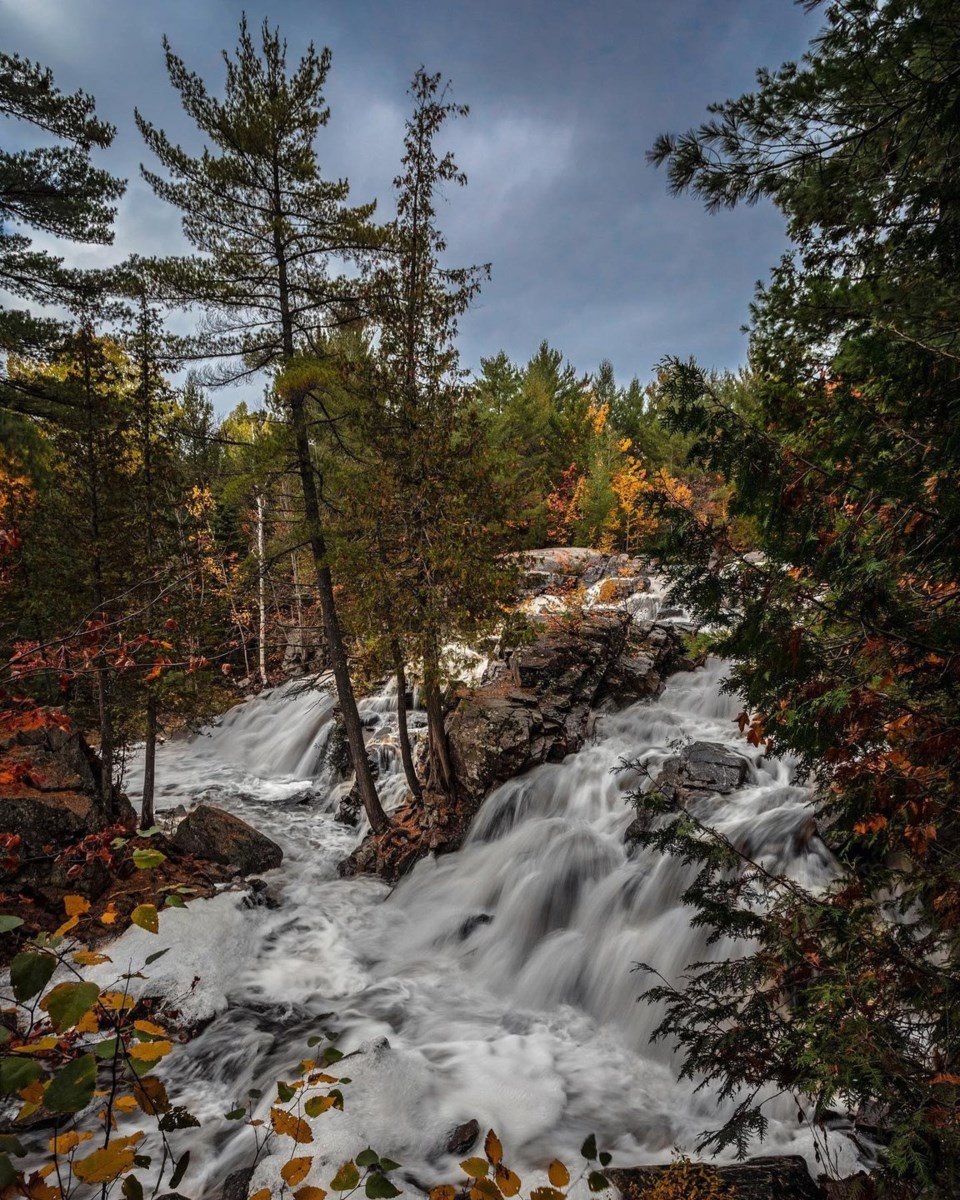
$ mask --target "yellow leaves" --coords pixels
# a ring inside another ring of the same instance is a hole
[[[115,991],[107,991],[100,994],[100,1004],[105,1008],[112,1011],[120,1011],[133,1008],[136,1002],[134,998],[126,993]]]
[[[173,1043],[168,1040],[157,1040],[159,1041],[142,1042],[136,1043],[128,1048],[128,1053],[132,1059],[144,1062],[155,1062],[173,1051]]]
[[[444,1184],[434,1188],[429,1192],[428,1200],[456,1200],[457,1193],[455,1188],[451,1185]]]
[[[484,1143],[484,1151],[490,1163],[497,1165],[502,1162],[503,1154],[502,1144],[493,1130],[489,1130]]]
[[[109,926],[115,923],[118,919],[119,915],[112,901],[101,915],[99,919],[102,924]]]
[[[274,1106],[271,1110],[271,1122],[274,1129],[277,1134],[291,1137],[296,1143],[311,1143],[314,1139],[312,1131],[307,1123],[293,1114]]]
[[[272,1200],[272,1191],[268,1188],[261,1188],[250,1196],[248,1200]]]
[[[49,1035],[26,1044],[10,1048],[11,1052],[17,1054],[30,1055],[47,1052],[56,1048],[58,1044],[57,1036]]]
[[[135,1030],[157,1037],[163,1037],[168,1032],[164,1028],[148,1020],[137,1020],[132,1024]]]
[[[461,1161],[459,1165],[466,1175],[475,1179],[481,1179],[487,1177],[489,1168],[487,1161],[478,1157],[472,1157],[465,1160]]]
[[[80,1033],[90,1034],[99,1032],[100,1024],[96,1008],[92,1008],[82,1016],[75,1026],[76,1030]]]
[[[84,1142],[92,1139],[94,1134],[90,1131],[79,1132],[75,1130],[70,1131],[56,1136],[48,1140],[49,1150],[55,1155],[67,1154]]]
[[[112,959],[106,954],[90,951],[78,951],[73,954],[73,960],[77,965],[86,966],[92,966],[99,965],[103,963],[112,962]]]
[[[90,1184],[111,1182],[134,1166],[134,1148],[144,1135],[143,1131],[139,1131],[129,1136],[115,1139],[107,1146],[94,1151],[83,1159],[75,1160],[73,1164],[74,1173],[82,1181]]]
[[[313,1162],[312,1156],[305,1156],[291,1159],[281,1167],[280,1175],[289,1186],[294,1187],[305,1179]]]
[[[325,1200],[327,1193],[323,1188],[312,1186],[305,1186],[294,1191],[294,1200]]]
[[[57,928],[54,934],[55,938],[63,937],[68,932],[78,925],[79,921],[79,916],[72,916]]]
[[[134,1112],[139,1106],[136,1097],[132,1095],[116,1097],[113,1102],[113,1108],[122,1113],[127,1114]]]
[[[89,901],[83,897],[78,895],[67,895],[64,899],[64,906],[67,917],[80,916],[90,911],[91,906]]]
[[[570,1181],[569,1169],[559,1160],[554,1160],[549,1164],[548,1171],[548,1177],[551,1184],[557,1188],[562,1188],[567,1186]]]
[[[606,401],[598,405],[591,404],[587,412],[587,421],[593,431],[594,435],[599,436],[603,431],[606,426],[610,410],[610,405]]]

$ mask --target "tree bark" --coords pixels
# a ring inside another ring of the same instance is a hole
[[[428,740],[430,763],[430,787],[449,797],[453,794],[453,773],[444,723],[445,719],[439,682],[439,669],[438,656],[434,650],[424,661],[424,695],[428,721]]]
[[[406,682],[405,667],[400,642],[394,639],[392,645],[397,686],[397,704],[398,732],[403,770],[414,801],[422,804],[423,794],[413,761],[407,719],[406,690]]]
[[[150,829],[155,823],[154,801],[155,789],[155,768],[158,725],[157,698],[152,692],[147,695],[146,710],[146,728],[144,754],[144,767],[140,824],[140,829]]]
[[[265,688],[268,683],[265,630],[267,622],[266,609],[266,570],[264,536],[264,503],[262,494],[258,491],[256,495],[256,502],[258,585],[259,620],[258,643],[259,669],[262,683]]]
[[[326,644],[359,792],[371,828],[375,834],[383,833],[391,826],[379,800],[366,752],[362,726],[351,681],[327,555],[320,514],[319,499],[311,458],[305,408],[305,394],[301,388],[293,387],[289,393],[291,419],[296,441],[297,460],[303,492],[307,529],[316,571],[316,578]]]

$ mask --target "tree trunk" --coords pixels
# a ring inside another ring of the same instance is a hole
[[[424,696],[428,722],[428,741],[430,761],[430,787],[448,796],[453,795],[453,776],[444,724],[445,717],[439,683],[439,670],[438,657],[435,651],[424,661]]]
[[[146,706],[146,732],[144,754],[144,769],[140,824],[140,829],[150,829],[155,823],[154,805],[156,748],[158,727],[157,698],[152,692],[148,694]]]
[[[99,753],[102,766],[100,782],[101,797],[107,812],[113,814],[115,809],[113,783],[114,757],[114,741],[112,715],[108,693],[109,677],[104,657],[101,653],[97,670],[97,695],[100,741]]]
[[[326,644],[359,792],[371,828],[376,835],[385,831],[391,826],[379,800],[366,752],[362,728],[351,680],[335,598],[331,572],[327,561],[316,482],[313,472],[306,418],[304,391],[294,386],[289,393],[292,424],[296,440],[297,460],[304,496],[304,506],[310,545],[315,565],[318,595],[321,608]]]
[[[422,791],[413,761],[407,721],[406,688],[405,668],[401,646],[395,638],[392,645],[397,686],[397,704],[398,732],[402,762],[405,776],[412,795],[416,802],[422,804],[423,798]]]
[[[266,642],[265,633],[267,621],[266,608],[266,568],[264,538],[264,503],[262,494],[257,491],[256,498],[257,528],[258,599],[259,609],[259,634],[258,639],[259,669],[262,683],[265,688],[268,683],[266,659]]]

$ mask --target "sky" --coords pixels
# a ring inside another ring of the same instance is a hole
[[[439,209],[451,266],[490,262],[493,276],[460,326],[463,365],[477,371],[480,359],[501,351],[524,363],[545,338],[584,373],[609,358],[620,382],[649,379],[663,355],[695,356],[704,366],[734,369],[746,359],[745,324],[753,291],[786,249],[782,218],[769,205],[709,215],[695,198],[670,196],[664,171],[647,164],[646,153],[659,132],[684,130],[704,119],[707,105],[751,90],[757,69],[801,56],[820,19],[787,0],[411,0],[104,0],[0,0],[0,45],[51,67],[61,90],[81,88],[95,95],[99,115],[118,126],[116,141],[97,160],[130,183],[120,205],[113,248],[76,248],[67,258],[90,265],[119,260],[127,253],[183,252],[178,213],[156,199],[138,172],[147,155],[133,121],[133,107],[193,150],[200,145],[166,76],[161,40],[166,33],[175,51],[218,93],[224,77],[220,49],[235,47],[240,14],[279,26],[294,62],[310,40],[330,47],[334,59],[326,91],[333,115],[317,141],[321,168],[328,177],[349,178],[353,203],[376,198],[382,215],[390,214],[412,73],[421,65],[450,79],[454,99],[470,105],[470,117],[447,126],[444,147],[452,148],[470,180],[466,189],[450,189]]]

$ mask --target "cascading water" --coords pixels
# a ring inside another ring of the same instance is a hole
[[[623,835],[634,814],[624,798],[639,774],[618,769],[626,758],[654,773],[681,743],[699,740],[726,743],[752,760],[745,787],[705,803],[699,813],[765,864],[816,886],[830,877],[830,855],[810,830],[809,795],[791,782],[789,763],[765,759],[733,737],[736,703],[721,693],[722,663],[671,678],[661,698],[597,718],[593,740],[578,754],[503,785],[487,798],[461,851],[437,860],[424,859],[394,891],[373,879],[339,880],[335,865],[355,844],[359,833],[335,822],[322,758],[333,707],[328,692],[286,686],[238,706],[208,735],[163,747],[158,757],[159,805],[205,797],[236,812],[283,845],[286,861],[270,882],[279,907],[245,907],[235,892],[164,914],[159,941],[133,928],[111,950],[115,963],[138,962],[159,946],[172,946],[143,987],[179,995],[184,1013],[217,1017],[174,1057],[173,1082],[178,1098],[202,1120],[202,1128],[177,1135],[192,1148],[194,1194],[212,1193],[228,1172],[252,1161],[250,1131],[222,1119],[255,1088],[265,1117],[274,1085],[303,1057],[308,1036],[333,1027],[342,1050],[366,1049],[351,1061],[344,1110],[327,1113],[317,1123],[316,1160],[336,1164],[369,1144],[400,1161],[418,1183],[457,1177],[455,1158],[444,1149],[449,1129],[472,1118],[500,1133],[516,1166],[539,1166],[555,1155],[574,1163],[584,1136],[593,1131],[620,1163],[665,1161],[676,1144],[691,1149],[702,1129],[718,1124],[718,1108],[711,1094],[678,1082],[668,1047],[648,1044],[658,1013],[636,999],[644,984],[630,968],[642,960],[675,981],[689,963],[729,951],[723,944],[708,947],[680,900],[690,872],[669,857],[628,851]],[[396,692],[389,688],[361,706],[381,769],[380,787],[388,807],[403,795],[392,721]],[[803,1153],[813,1163],[813,1136],[791,1110],[773,1118],[763,1152]],[[841,1138],[836,1149],[852,1170],[853,1153]]]

